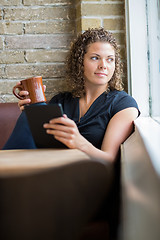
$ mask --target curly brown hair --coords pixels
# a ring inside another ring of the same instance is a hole
[[[108,83],[108,89],[105,90],[107,91],[111,91],[115,89],[121,91],[119,90],[123,90],[122,76],[123,70],[123,66],[120,58],[118,45],[116,41],[111,32],[107,31],[102,28],[97,28],[93,29],[93,28],[87,30],[81,34],[78,35],[77,39],[72,42],[71,45],[70,51],[66,60],[66,67],[67,67],[66,71],[67,75],[66,77],[67,79],[67,83],[71,89],[73,96],[77,97],[81,97],[85,92],[84,85],[85,80],[84,79],[84,67],[83,62],[85,53],[87,52],[87,48],[91,43],[100,42],[105,42],[110,43],[113,47],[115,51],[115,71],[111,79]]]

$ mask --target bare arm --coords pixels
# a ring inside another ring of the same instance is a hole
[[[103,141],[101,150],[95,147],[80,134],[77,127],[75,123],[65,115],[63,117],[51,120],[49,124],[45,124],[44,126],[47,130],[47,134],[53,134],[55,138],[63,143],[70,148],[76,148],[80,150],[93,157],[98,158],[104,159],[108,161],[113,161],[116,159],[120,144],[124,142],[127,137],[132,133],[133,129],[133,121],[137,118],[138,114],[138,110],[135,108],[128,108],[121,111],[114,115],[114,116],[110,121],[106,130],[105,135]]]
[[[133,121],[137,118],[138,114],[138,110],[135,108],[128,108],[119,112],[113,116],[109,123],[106,131],[105,134],[102,145],[101,150],[89,148],[94,157],[105,159],[110,161],[114,161],[116,159],[119,149],[120,146],[127,138],[132,133],[133,129]],[[84,151],[87,153],[88,150]]]

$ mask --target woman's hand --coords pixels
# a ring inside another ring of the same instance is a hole
[[[70,119],[64,114],[63,117],[53,119],[48,123],[44,124],[44,128],[45,128],[47,133],[52,135],[58,140],[64,144],[69,148],[74,149],[81,149],[83,145],[85,145],[88,141],[80,134],[78,129],[77,126],[74,121]]]
[[[30,99],[26,97],[30,94],[29,93],[28,91],[20,91],[19,94],[22,98],[23,97],[25,98],[23,100],[19,100],[18,103],[18,105],[21,111],[25,110],[24,109],[24,105],[31,103],[31,99]],[[17,87],[21,85],[21,82],[18,82],[16,85]]]
[[[23,100],[19,100],[18,103],[18,105],[21,111],[25,110],[24,109],[24,107],[26,104],[30,104],[31,103],[31,99],[27,96],[29,96],[29,92],[27,91],[22,90],[22,91],[19,92],[19,95],[25,98]],[[18,86],[22,85],[21,84],[21,82],[19,82],[15,85]],[[46,88],[45,84],[44,86],[43,84],[44,91],[45,93]]]

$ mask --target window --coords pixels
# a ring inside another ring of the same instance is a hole
[[[133,0],[126,0],[125,3],[126,14],[127,44],[128,73],[128,78],[129,92],[137,101],[141,110],[143,116],[151,116],[156,118],[156,119],[160,117],[160,57],[160,0]]]
[[[160,118],[160,58],[160,0],[140,0],[142,1],[134,0],[125,0],[126,8],[126,18],[127,40],[128,72],[129,93],[136,99],[140,106],[143,116],[151,116],[157,119]]]
[[[139,107],[141,111],[141,116],[149,116],[149,82],[148,69],[147,50],[148,46],[147,37],[147,30],[146,7],[146,0],[126,0],[125,3],[126,17],[126,21],[127,53],[127,57],[128,85],[129,93],[137,100]]]
[[[160,176],[160,161],[159,163],[160,153],[159,143],[160,141],[160,0],[125,0],[126,20],[126,32],[127,52],[128,86],[129,92],[136,100],[139,106],[141,113],[141,117],[135,121],[136,129],[139,133],[143,141],[145,147],[149,155],[155,169]]]

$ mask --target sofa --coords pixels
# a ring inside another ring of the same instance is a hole
[[[1,150],[9,137],[13,129],[18,118],[20,114],[20,111],[18,107],[17,103],[0,103],[0,148]]]
[[[119,160],[115,167],[114,165],[114,171],[112,172],[116,173],[113,182],[109,188],[109,192],[105,201],[102,205],[99,213],[97,213],[97,218],[91,220],[85,227],[82,232],[80,240],[106,240],[110,239],[112,240],[117,238],[119,220],[120,200],[120,162]],[[20,114],[20,111],[18,107],[17,103],[0,103],[0,149],[2,149],[5,143],[9,137],[15,125],[16,121]],[[0,176],[0,180],[3,184],[4,178],[3,180]],[[11,187],[13,183],[13,181],[12,180],[11,183]],[[9,238],[5,239],[9,240]],[[113,176],[110,177],[113,178]],[[110,207],[105,207],[108,206]],[[62,239],[57,239],[60,240]]]

